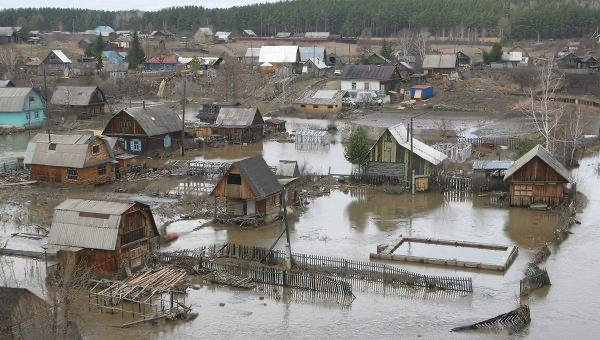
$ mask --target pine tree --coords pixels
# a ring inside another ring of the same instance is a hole
[[[393,52],[393,50],[391,44],[385,38],[382,43],[382,46],[380,50],[380,55],[387,59],[391,59]]]
[[[359,127],[352,131],[347,144],[345,146],[345,157],[350,163],[355,164],[363,165],[368,161],[370,145],[366,131],[363,128]]]
[[[496,43],[489,52],[485,51],[483,51],[482,55],[485,63],[487,64],[501,61],[503,53],[502,47],[500,43]]]
[[[145,54],[143,49],[142,49],[141,45],[137,31],[136,31],[133,36],[129,51],[128,50],[127,60],[129,63],[129,69],[136,69],[140,64],[144,62],[145,58]]]

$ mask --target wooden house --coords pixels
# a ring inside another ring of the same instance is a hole
[[[102,134],[107,136],[118,137],[121,144],[126,152],[133,154],[145,154],[161,152],[170,152],[177,149],[181,144],[182,121],[178,114],[164,106],[160,105],[144,105],[141,107],[125,108],[113,116],[109,121],[105,127]]]
[[[223,136],[233,143],[250,143],[262,139],[263,135],[264,121],[260,112],[257,108],[222,107],[213,126],[213,131],[216,131],[216,134]]]
[[[72,64],[71,60],[60,50],[53,50],[41,61],[40,68],[41,68],[37,73],[41,75],[45,73],[47,75],[69,76]]]
[[[448,75],[454,72],[456,72],[459,65],[459,59],[457,54],[441,54],[439,55],[425,55],[424,60],[423,58],[422,68],[424,72],[430,75],[438,74],[443,75]]]
[[[381,96],[386,96],[389,91],[398,91],[403,78],[398,67],[391,65],[346,65],[343,72],[343,77],[340,82],[340,89],[348,93],[358,101],[366,101],[367,98],[372,98],[371,93],[375,93]],[[367,96],[362,94],[367,93]]]
[[[92,267],[99,275],[115,276],[127,270],[134,270],[141,267],[158,246],[159,234],[149,205],[137,202],[129,202],[75,199],[67,199],[55,208],[48,239],[48,247],[56,250],[59,264],[69,256],[75,256],[77,263]]]
[[[206,99],[201,102],[201,106],[198,113],[197,118],[203,122],[214,123],[218,115],[221,108],[228,107],[239,107],[241,104],[237,101],[218,101]]]
[[[398,124],[386,129],[369,151],[369,157],[368,162],[365,168],[365,173],[369,175],[392,177],[396,178],[402,181],[410,181],[411,172],[410,159],[411,144],[408,132],[406,126],[402,124]],[[428,186],[426,179],[448,158],[445,154],[422,142],[412,137],[413,161],[414,163],[412,167],[415,171],[414,175],[422,179],[418,182],[425,182],[417,187],[421,190],[426,190]]]
[[[103,91],[98,86],[57,86],[52,96],[50,103],[51,105],[60,110],[77,114],[79,116],[86,116],[104,113],[107,105],[107,101]]]
[[[574,53],[569,53],[567,54],[562,56],[554,60],[559,68],[564,69],[578,69],[582,68],[582,64],[583,58],[578,56]]]
[[[42,126],[46,120],[45,100],[37,90],[32,88],[0,87],[0,127],[32,128]]]
[[[286,132],[286,121],[282,119],[276,118],[270,118],[266,120],[265,119],[265,123],[264,127],[265,133],[273,133]]]
[[[112,149],[107,141],[100,136],[84,135],[76,135],[38,134],[29,141],[23,162],[30,169],[30,177],[35,180],[73,184],[99,184],[115,180],[115,159]]]
[[[511,206],[529,206],[532,204],[545,204],[549,206],[556,206],[563,202],[565,194],[565,188],[566,184],[571,182],[569,171],[548,151],[542,145],[538,145],[513,163],[505,172],[504,181],[507,181],[509,185],[509,198]]]
[[[228,216],[255,216],[270,219],[278,215],[280,208],[280,195],[283,188],[271,170],[262,157],[258,156],[253,156],[233,163],[229,168],[225,174],[219,181],[211,193],[211,197],[224,197],[226,201],[226,211]]]
[[[378,53],[374,52],[367,56],[364,61],[364,64],[369,65],[388,65],[392,64],[392,61]]]
[[[178,63],[178,59],[176,55],[158,55],[156,56],[152,56],[146,59],[144,63],[146,71],[174,71]]]
[[[318,90],[312,96],[299,99],[293,103],[293,107],[295,110],[319,113],[330,112],[338,112],[342,110],[342,99],[347,96],[347,91],[329,90]]]
[[[0,338],[5,339],[25,339],[29,340],[38,339],[48,339],[53,325],[52,309],[48,303],[27,289],[23,288],[0,287],[0,299],[2,303],[0,310]]]

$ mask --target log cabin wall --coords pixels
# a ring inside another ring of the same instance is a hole
[[[509,190],[510,204],[514,206],[528,206],[535,203],[543,203],[553,207],[563,202],[565,193],[565,183],[568,182],[550,166],[537,157],[530,161],[514,173],[510,178]]]

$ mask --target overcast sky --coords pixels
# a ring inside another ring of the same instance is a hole
[[[6,0],[0,0],[0,9],[19,7],[21,8],[36,7],[51,7],[74,8],[82,8],[112,10],[129,10],[133,9],[148,10],[155,10],[167,7],[190,5],[202,6],[211,8],[218,7],[228,7],[255,3],[274,2],[279,0],[153,0],[78,0],[20,0],[14,1]]]

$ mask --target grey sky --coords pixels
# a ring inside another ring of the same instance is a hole
[[[133,9],[148,10],[155,10],[167,7],[190,5],[202,6],[211,8],[218,7],[228,7],[255,3],[274,2],[278,0],[165,0],[157,0],[153,1],[149,0],[22,0],[16,1],[0,0],[0,9],[18,7],[22,8],[33,7],[50,7],[73,8],[82,8],[112,10],[129,10]]]

